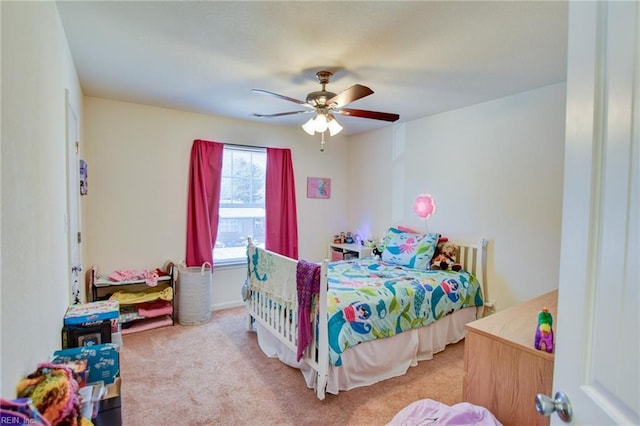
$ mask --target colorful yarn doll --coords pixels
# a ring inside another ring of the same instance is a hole
[[[83,426],[92,424],[91,420],[81,417],[81,405],[78,393],[78,384],[73,375],[71,369],[66,366],[49,363],[41,363],[35,372],[20,381],[16,387],[16,394],[18,398],[29,398],[40,414],[53,426]]]
[[[543,350],[543,345],[546,352],[553,353],[553,344],[554,336],[552,328],[553,319],[551,314],[545,306],[542,310],[538,313],[538,324],[535,335],[535,348],[539,350]]]

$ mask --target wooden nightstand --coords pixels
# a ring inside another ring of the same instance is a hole
[[[554,355],[534,348],[534,339],[539,311],[546,306],[553,317],[555,330],[557,314],[557,289],[524,303],[465,325],[468,332],[465,340],[463,396],[465,401],[488,408],[504,426],[517,425],[549,425],[549,418],[538,414],[535,409],[535,394],[540,393],[552,395]]]

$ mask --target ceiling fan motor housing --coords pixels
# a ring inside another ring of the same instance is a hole
[[[317,91],[309,93],[306,98],[306,102],[314,107],[318,107],[327,106],[327,101],[337,95],[335,93],[324,90],[319,90],[321,91]]]
[[[329,82],[331,77],[333,74],[329,71],[321,70],[316,73],[316,76],[319,82],[322,86],[321,90],[309,93],[306,98],[306,102],[311,105],[315,107],[320,107],[327,106],[327,100],[331,99],[336,96],[336,94],[325,90],[326,86]]]

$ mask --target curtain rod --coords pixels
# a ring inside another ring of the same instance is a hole
[[[266,150],[266,147],[256,146],[247,145],[243,144],[225,143],[223,141],[223,145],[231,147],[240,149],[257,150],[261,149],[262,150]]]
[[[252,150],[266,150],[267,147],[261,146],[256,146],[248,145],[244,144],[230,143],[216,141],[212,141],[201,139],[197,139],[204,142],[210,142],[222,144],[222,145],[234,148]]]

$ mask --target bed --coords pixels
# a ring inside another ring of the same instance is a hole
[[[267,356],[279,358],[285,364],[300,369],[308,387],[314,389],[317,397],[322,400],[326,393],[334,394],[401,375],[420,361],[431,359],[434,353],[444,350],[446,345],[460,341],[465,335],[465,324],[482,316],[486,291],[486,240],[482,239],[477,243],[454,242],[458,250],[457,262],[463,269],[459,271],[426,269],[428,264],[413,257],[409,265],[401,265],[403,252],[388,245],[381,259],[367,258],[330,262],[326,260],[317,265],[319,292],[313,297],[310,309],[299,314],[298,291],[297,271],[308,262],[298,261],[254,246],[250,239],[247,247],[248,267],[244,296],[248,312],[247,329],[256,331],[259,346]],[[428,261],[435,255],[433,250],[421,251]],[[308,330],[312,338],[302,338],[301,330]],[[440,234],[429,234],[436,243]]]

